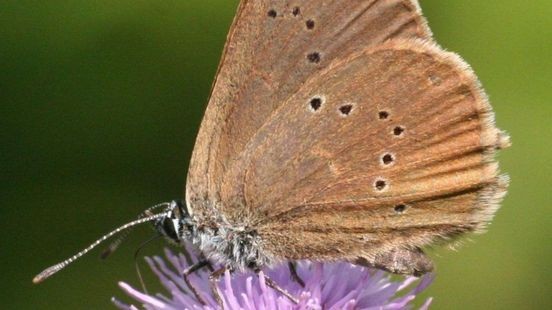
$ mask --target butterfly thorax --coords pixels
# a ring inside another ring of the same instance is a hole
[[[156,222],[155,226],[157,230],[171,242],[182,245],[186,242],[191,242],[212,262],[221,264],[232,270],[244,270],[249,268],[255,269],[269,264],[274,260],[262,250],[262,244],[261,239],[255,229],[250,228],[245,225],[238,225],[232,224],[221,215],[216,212],[208,216],[204,215],[192,215],[184,205],[178,201],[172,201],[169,210],[168,215]]]

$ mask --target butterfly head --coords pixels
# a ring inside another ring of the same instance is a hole
[[[193,222],[190,213],[184,204],[179,200],[172,200],[169,204],[164,212],[166,215],[157,219],[154,223],[155,229],[168,240],[174,243],[179,244],[183,241],[191,239],[194,228]]]

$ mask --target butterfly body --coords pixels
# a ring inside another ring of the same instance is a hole
[[[178,201],[172,201],[167,208],[167,216],[156,221],[154,225],[161,235],[165,236],[171,243],[183,245],[188,242],[192,243],[209,259],[222,265],[231,270],[244,270],[248,268],[255,269],[269,265],[273,262],[272,258],[268,256],[262,251],[261,240],[256,230],[244,225],[240,225],[235,223],[231,224],[220,214],[213,214],[213,217],[199,219],[191,214],[189,209]]]

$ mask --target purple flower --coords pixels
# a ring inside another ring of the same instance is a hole
[[[402,281],[391,281],[389,274],[382,271],[360,267],[347,263],[330,263],[300,262],[297,267],[297,274],[306,283],[304,288],[291,278],[287,265],[278,266],[264,271],[271,278],[280,286],[299,299],[299,303],[295,304],[282,294],[267,286],[263,272],[258,275],[252,272],[230,274],[229,272],[220,278],[217,288],[225,309],[235,310],[242,309],[248,310],[267,309],[407,309],[411,307],[411,301],[432,282],[433,276],[427,275],[420,279],[417,285],[413,285],[419,278],[407,277]],[[118,283],[122,289],[146,309],[219,309],[209,286],[209,270],[205,268],[190,275],[190,281],[206,304],[204,305],[190,292],[182,276],[182,271],[190,264],[183,254],[176,255],[166,248],[165,255],[170,263],[169,267],[161,257],[146,258],[149,265],[171,296],[169,297],[159,293],[154,296],[143,293],[122,282]],[[114,304],[121,309],[139,309],[132,305],[126,305],[113,297]],[[421,308],[426,310],[431,302],[430,297]]]

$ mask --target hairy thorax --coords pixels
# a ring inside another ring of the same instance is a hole
[[[222,264],[228,268],[235,270],[255,269],[264,266],[272,264],[274,260],[272,256],[264,251],[262,239],[255,229],[244,223],[231,223],[223,216],[220,214],[197,214],[193,216],[194,227],[192,234],[192,241],[209,260],[213,262]]]

